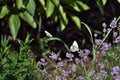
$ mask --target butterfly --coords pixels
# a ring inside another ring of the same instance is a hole
[[[72,45],[71,47],[70,45],[70,51],[73,52],[79,51],[79,47],[77,41],[74,41]]]
[[[49,32],[45,30],[45,33],[47,37],[53,37],[53,35],[49,33]]]

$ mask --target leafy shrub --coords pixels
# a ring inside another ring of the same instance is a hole
[[[20,46],[20,50],[19,52],[17,51],[12,50],[11,46],[9,45],[8,44],[9,40],[4,36],[4,38],[3,36],[1,40],[0,51],[0,80],[31,80],[35,79],[35,77],[37,74],[37,67],[36,63],[35,58],[31,55],[32,53],[30,49],[29,43],[32,42],[29,39],[29,37],[26,38],[25,42],[19,40]]]

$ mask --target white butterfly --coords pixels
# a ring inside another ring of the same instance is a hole
[[[45,30],[45,33],[47,37],[53,37],[53,35],[49,33],[49,32]]]
[[[74,41],[71,47],[70,46],[70,51],[73,52],[79,51],[79,47],[77,41]]]

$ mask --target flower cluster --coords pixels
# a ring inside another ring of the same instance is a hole
[[[118,61],[120,58],[120,50],[118,45],[117,48],[114,52],[112,49],[112,47],[113,47],[111,43],[107,43],[107,42],[106,38],[100,39],[98,36],[98,34],[95,34],[95,47],[96,53],[99,52],[100,52],[100,54],[96,54],[96,62],[93,62],[93,57],[91,61],[90,56],[90,55],[94,56],[92,52],[88,49],[79,49],[78,44],[75,40],[70,48],[71,53],[66,52],[65,57],[67,58],[63,59],[56,54],[55,52],[51,52],[48,57],[49,58],[48,61],[46,59],[42,58],[37,62],[38,67],[41,69],[41,65],[42,67],[41,74],[45,80],[71,80],[69,79],[78,80],[109,80],[107,79],[114,80],[120,80],[120,64],[118,64],[118,62],[120,63],[120,61]],[[108,27],[105,22],[102,24],[103,28],[103,33],[106,34],[102,37],[108,37],[108,35],[113,29],[117,29],[117,21],[115,17],[114,20],[112,20],[109,26],[109,28],[106,27]],[[115,31],[113,31],[114,33],[113,32],[114,43],[118,43],[117,44],[120,42],[120,37],[119,32]],[[73,55],[75,54],[71,52],[74,52],[78,53],[78,56],[76,57]],[[114,66],[112,70],[111,72],[111,66]],[[119,22],[119,26],[120,28],[120,24]],[[116,63],[113,62],[116,61]],[[100,61],[99,59],[100,57]],[[54,69],[53,67],[54,65]],[[50,71],[51,69],[51,73]],[[117,50],[119,51],[116,51]],[[50,62],[52,63],[49,63]]]

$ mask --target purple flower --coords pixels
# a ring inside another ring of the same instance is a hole
[[[71,72],[72,71],[62,70],[62,75],[65,77],[69,76],[69,75]]]
[[[106,28],[107,27],[106,23],[102,23],[102,27]]]
[[[115,66],[114,68],[113,66],[113,71],[111,73],[112,76],[116,76],[119,75],[120,68],[118,67],[120,66]]]
[[[111,21],[110,26],[112,28],[116,28],[117,26],[117,21],[115,17],[114,20]]]
[[[57,60],[57,56],[53,51],[49,57],[50,58],[53,60]]]
[[[119,43],[120,41],[120,36],[118,36],[117,38],[116,36],[114,43]]]
[[[94,37],[97,37],[97,34],[95,32]]]
[[[48,73],[45,68],[44,70],[43,68],[42,73],[43,77],[44,76],[48,74]]]
[[[83,57],[84,56],[88,56],[86,55],[90,54],[90,50],[86,49],[82,50],[80,49],[78,53],[79,55],[79,56]]]
[[[110,42],[109,44],[105,42],[102,44],[102,47],[100,49],[102,55],[105,56],[106,54],[106,52],[111,46]]]
[[[99,49],[102,50],[107,51],[111,46],[110,42],[109,44],[105,42],[106,43],[103,43],[101,48]]]
[[[115,77],[115,80],[120,80],[120,75],[119,75]]]
[[[75,58],[75,63],[78,64],[83,64],[83,60],[78,58]]]
[[[117,37],[118,33],[116,32],[114,32],[114,37]]]
[[[103,69],[105,65],[104,63],[100,62],[98,62],[98,67],[99,65],[100,69]]]
[[[69,58],[69,59],[71,62],[74,57],[74,55],[69,53],[66,53],[66,57]]]
[[[104,70],[100,70],[100,73],[102,77],[105,77],[107,74],[108,73]]]
[[[103,28],[103,31],[104,33],[107,32],[106,28]]]
[[[40,61],[37,62],[38,67],[40,67],[42,65],[47,65],[47,63],[44,58],[41,58]]]
[[[119,71],[120,70],[119,66],[115,66],[114,68],[113,66],[113,71]]]
[[[68,66],[68,70],[71,71],[75,72],[77,70],[77,66],[74,64],[72,64]]]
[[[56,79],[54,80],[62,80],[60,76],[56,76]]]
[[[58,68],[63,66],[63,63],[62,62],[58,62],[57,65]]]
[[[95,39],[95,43],[96,45],[100,45],[102,42],[102,40],[100,39]]]
[[[104,70],[100,70],[100,72],[96,74],[96,80],[100,80],[104,78],[106,76],[107,72]]]

